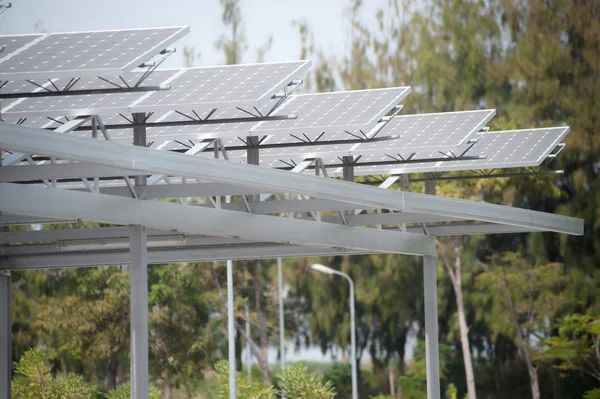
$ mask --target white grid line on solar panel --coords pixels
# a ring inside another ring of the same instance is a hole
[[[378,137],[385,136],[399,136],[396,141],[389,149],[390,151],[448,149],[458,146],[467,141],[490,121],[496,113],[494,109],[483,110],[407,115],[398,115],[386,124],[378,134]],[[364,154],[379,151],[387,151],[389,148],[383,148],[377,143],[361,145],[360,149]]]
[[[373,127],[378,120],[389,112],[412,91],[410,87],[391,88],[310,94],[291,96],[291,100],[285,104],[281,112],[292,114],[298,114],[298,120],[287,120],[275,122],[266,122],[257,124],[252,130],[255,134],[298,134],[327,131],[332,133],[338,131],[363,129]]]
[[[267,89],[257,91],[255,83],[238,75],[241,86],[237,87],[236,92],[243,96],[250,91],[255,98],[251,101],[247,99],[236,102],[235,98],[222,101],[223,97],[216,93],[214,98],[202,95],[196,92],[190,94],[189,89],[178,83],[184,83],[185,75],[196,76],[200,70],[213,75],[213,84],[217,87],[225,76],[221,76],[220,67],[199,67],[195,68],[155,70],[144,82],[145,85],[162,85],[167,84],[171,86],[170,90],[163,92],[98,94],[58,97],[49,97],[29,98],[24,101],[18,100],[8,105],[3,111],[5,115],[28,116],[72,116],[90,114],[144,112],[166,112],[176,110],[185,112],[198,111],[203,115],[214,108],[248,105],[257,105],[260,99]],[[292,62],[257,64],[249,64],[252,69],[266,72],[262,65],[270,70],[270,75],[262,80],[266,86],[277,85],[282,89],[302,71],[308,67],[309,61],[296,61]],[[81,89],[115,87],[97,79],[90,79],[77,86]],[[236,70],[243,69],[248,70],[246,65],[231,65],[226,69],[232,74],[237,74]],[[163,93],[168,93],[171,104],[164,102],[156,104],[152,100],[156,94],[158,100],[164,99]],[[135,81],[142,72],[138,71],[129,75],[131,81]],[[177,103],[179,97],[199,103]],[[285,68],[279,68],[280,63]],[[208,74],[204,79],[209,80]]]
[[[102,75],[111,76],[119,75],[136,67],[154,56],[159,52],[189,32],[189,27],[168,27],[158,28],[61,33],[52,33],[44,35],[41,39],[28,47],[24,46],[22,51],[16,51],[0,60],[0,79],[10,80],[29,79],[42,79],[64,77],[90,77]]]
[[[23,49],[28,45],[44,36],[44,34],[25,34],[23,35],[0,35],[0,47],[4,46],[4,50],[0,54],[0,60],[10,56],[14,53]]]
[[[528,129],[519,130],[486,132],[480,139],[464,156],[486,156],[485,159],[454,161],[428,162],[409,164],[390,164],[394,161],[390,158],[363,157],[359,161],[359,165],[354,168],[355,175],[367,175],[417,173],[451,171],[462,171],[478,169],[501,169],[539,166],[558,145],[569,132],[569,127],[556,127],[552,128]],[[423,154],[415,156],[415,159],[437,158],[444,157],[439,153],[431,153],[423,156]],[[360,166],[360,162],[387,162],[391,165]],[[331,175],[340,176],[343,168],[331,169]]]

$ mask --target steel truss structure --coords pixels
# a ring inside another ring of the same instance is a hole
[[[487,203],[434,196],[434,180],[560,173],[544,169],[562,148],[560,144],[569,128],[498,132],[490,142],[485,124],[494,116],[495,110],[402,116],[400,101],[411,92],[409,87],[308,95],[290,95],[302,81],[296,76],[308,67],[307,61],[209,69],[157,70],[141,76],[160,83],[159,89],[120,101],[112,91],[75,93],[58,89],[50,75],[48,83],[6,108],[0,126],[0,149],[5,152],[0,169],[0,226],[31,225],[29,231],[0,230],[0,326],[10,326],[10,278],[3,271],[47,268],[129,264],[131,274],[132,398],[148,398],[147,265],[155,263],[380,253],[410,254],[423,257],[426,333],[428,398],[440,398],[437,338],[436,237],[450,235],[514,233],[549,231],[580,236],[583,232],[583,220]],[[0,394],[10,398],[10,332],[0,331]],[[77,223],[100,222],[106,227],[42,230],[39,225],[49,223]],[[491,168],[530,167],[525,173],[483,171],[489,164]],[[68,94],[80,94],[88,108],[71,107]],[[413,193],[410,184],[425,180],[428,194]],[[68,95],[60,107],[44,98],[58,93]],[[353,182],[358,175],[376,177],[366,185]],[[262,89],[251,81],[254,77],[270,87]],[[475,171],[470,175],[444,175],[456,171]],[[408,173],[423,173],[423,178],[409,179]],[[225,93],[238,93],[239,98],[228,98]],[[12,98],[25,91],[15,88]]]

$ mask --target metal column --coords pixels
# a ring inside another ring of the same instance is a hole
[[[140,146],[144,147],[147,145],[146,138],[146,126],[135,126],[135,124],[143,124],[146,119],[146,113],[132,113],[133,123],[134,121],[133,134],[133,144],[136,146]],[[146,176],[141,175],[135,177],[135,184],[138,186],[145,186],[147,180]]]
[[[344,156],[342,160],[343,160],[343,180],[353,182],[354,180],[354,165],[353,156]]]
[[[259,138],[255,136],[248,136],[246,141],[247,145],[247,164],[259,165]],[[249,196],[251,201],[260,201],[260,195],[255,194]]]
[[[9,275],[0,273],[0,398],[11,399],[12,354],[11,341],[11,330],[12,326],[11,319],[11,276]]]
[[[233,271],[232,260],[227,260],[227,304],[228,326],[228,343],[229,365],[229,395],[230,399],[236,399],[236,367],[235,344],[235,329],[234,320],[235,316],[234,311],[234,302],[233,279]]]
[[[131,399],[147,399],[149,386],[148,355],[148,292],[147,269],[147,241],[146,226],[132,225],[129,232],[130,251],[130,305],[131,353]],[[133,130],[133,141],[136,146],[146,146],[146,128],[135,126]],[[144,113],[132,113],[133,123],[143,123],[146,117]],[[135,176],[135,186],[146,185],[146,176]]]
[[[437,302],[437,277],[436,256],[423,256],[424,276],[424,301],[425,323],[426,358],[427,384],[427,399],[440,399],[440,394],[439,352],[438,347],[438,325]]]
[[[130,228],[130,299],[131,339],[131,399],[148,399],[148,394],[149,377],[148,372],[148,303],[147,280],[147,244],[146,227],[133,224]]]

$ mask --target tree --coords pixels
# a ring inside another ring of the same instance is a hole
[[[489,270],[478,278],[481,283],[495,293],[494,305],[497,313],[510,315],[507,320],[496,316],[492,322],[497,331],[504,331],[513,336],[521,355],[525,361],[530,380],[530,386],[533,399],[540,399],[540,390],[536,355],[541,349],[539,341],[550,336],[550,330],[547,325],[547,320],[553,316],[554,312],[562,308],[567,300],[561,293],[565,278],[562,273],[562,265],[553,263],[542,265],[533,266],[517,253],[506,252],[493,258],[491,267],[481,264]]]
[[[441,248],[441,246],[438,240],[438,248],[442,255],[442,263],[446,272],[450,278],[456,298],[456,301],[460,334],[460,338],[465,369],[468,394],[469,399],[476,399],[475,381],[471,356],[471,352],[468,335],[468,329],[465,312],[465,307],[463,298],[462,281],[462,255],[461,251],[462,247],[462,236],[457,236],[450,240],[451,242],[450,251],[454,252],[454,267],[451,266],[447,255],[447,248]]]
[[[172,398],[172,386],[184,386],[188,398],[192,398],[192,389],[196,382],[201,378],[210,358],[210,340],[207,327],[211,311],[209,302],[203,294],[207,287],[201,269],[203,265],[185,263],[179,264],[157,265],[149,269],[149,305],[151,309],[149,316],[150,365],[154,375],[159,376],[163,387],[163,398],[168,399]]]
[[[559,332],[557,336],[550,337],[544,341],[545,350],[536,358],[545,361],[556,361],[558,362],[554,367],[560,371],[563,375],[578,371],[588,374],[600,384],[600,319],[588,313],[584,314],[575,314],[562,317],[559,321],[556,326]],[[587,395],[600,394],[600,389],[595,393],[592,391]]]
[[[85,361],[87,368],[93,368],[97,359],[105,362],[106,382],[107,389],[114,389],[118,384],[117,378],[122,361],[129,356],[129,274],[125,270],[115,267],[99,267],[92,269],[69,270],[60,278],[58,283],[63,285],[64,294],[47,298],[38,317],[36,325],[50,336],[50,340],[59,357],[67,359],[81,359]]]
[[[231,28],[231,36],[229,39],[224,35],[214,43],[217,50],[222,50],[225,55],[225,63],[229,65],[232,64],[236,64],[241,63],[242,55],[248,48],[243,30],[241,26],[241,9],[239,0],[219,0],[223,10],[222,15],[222,20],[225,26]]]

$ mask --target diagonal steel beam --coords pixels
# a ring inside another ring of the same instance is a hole
[[[99,222],[126,225],[141,225],[151,228],[170,230],[176,230],[183,233],[212,235],[229,237],[233,236],[253,240],[293,243],[305,245],[348,248],[372,251],[424,255],[435,253],[435,242],[433,238],[420,235],[346,226],[270,216],[258,215],[225,210],[191,206],[155,201],[136,200],[136,199],[45,188],[7,183],[0,183],[0,211],[19,214],[80,219]]]

